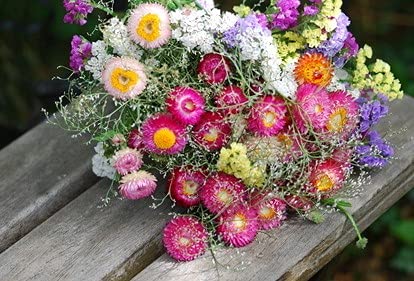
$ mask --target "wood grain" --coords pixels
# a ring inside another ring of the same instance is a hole
[[[146,200],[134,201],[115,199],[111,201],[110,206],[103,207],[101,199],[110,185],[110,181],[102,180],[55,214],[42,224],[0,255],[0,280],[11,280],[15,281],[24,280],[77,280],[129,280],[138,272],[162,254],[161,231],[168,217],[168,213],[171,209],[169,204],[164,204],[163,208],[153,209],[147,207],[153,202],[151,198]],[[161,181],[161,187],[165,185]]]
[[[336,213],[328,216],[324,224],[316,225],[298,218],[289,221],[279,229],[267,234],[260,234],[257,240],[251,245],[240,250],[230,249],[223,249],[216,252],[215,257],[220,265],[213,263],[213,257],[209,254],[195,261],[187,263],[176,263],[165,254],[159,258],[133,279],[133,281],[196,280],[307,280],[356,237],[351,226],[342,215]],[[364,187],[364,191],[360,197],[352,199],[353,206],[351,211],[363,230],[414,186],[414,99],[406,97],[401,101],[394,102],[391,110],[393,113],[382,125],[381,131],[395,131],[388,138],[397,149],[397,157],[390,166],[374,174],[371,182]]]
[[[91,172],[90,159],[94,150],[84,144],[85,139],[72,139],[68,133],[59,128],[46,124],[41,124],[30,131],[8,146],[0,151],[0,234],[0,253],[42,222],[98,180]]]

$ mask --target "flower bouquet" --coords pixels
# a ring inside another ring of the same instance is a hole
[[[93,9],[100,9],[108,15],[93,32],[101,34],[101,40],[91,42],[80,36],[73,36],[70,60],[70,88],[57,104],[61,117],[49,121],[75,132],[74,137],[88,133],[96,144],[92,170],[99,176],[110,178],[113,182],[105,199],[117,197],[134,200],[154,196],[155,207],[161,203],[183,206],[183,214],[176,214],[164,229],[163,240],[167,253],[179,262],[192,260],[218,245],[241,247],[253,242],[258,232],[277,228],[290,216],[296,214],[318,223],[332,210],[343,212],[352,220],[346,209],[351,206],[345,199],[357,195],[369,177],[369,168],[383,168],[393,156],[393,149],[373,128],[388,112],[387,101],[402,97],[401,84],[390,71],[390,66],[382,60],[372,60],[372,49],[366,45],[361,49],[348,29],[350,21],[341,10],[342,0],[273,0],[265,5],[263,0],[251,8],[243,4],[228,12],[216,9],[212,0],[162,0],[156,1],[128,0],[128,10],[114,12],[111,1],[77,0],[63,0],[67,13],[63,21],[84,25]],[[168,179],[164,198],[155,198],[157,179],[154,172]],[[358,237],[358,246],[364,247],[366,242],[353,221]]]

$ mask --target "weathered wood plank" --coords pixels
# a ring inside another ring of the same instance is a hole
[[[152,199],[138,201],[112,200],[110,206],[102,207],[101,199],[110,185],[110,181],[102,180],[66,206],[7,250],[0,255],[0,280],[11,280],[15,281],[24,280],[77,280],[129,280],[138,272],[162,254],[161,235],[161,230],[167,220],[170,207],[166,204],[155,210],[147,207],[152,203]]]
[[[41,124],[30,131],[8,146],[0,151],[0,215],[0,253],[55,212],[97,181],[97,178],[92,175],[90,164],[90,160],[93,153],[93,149],[84,145],[85,139],[71,139],[69,134],[61,129],[47,124]]]
[[[267,235],[261,234],[256,242],[240,251],[239,255],[235,249],[221,250],[216,253],[216,258],[222,265],[231,267],[229,269],[213,264],[213,257],[209,255],[189,263],[176,263],[165,254],[159,258],[133,279],[133,281],[194,280],[307,280],[356,237],[351,226],[341,214],[331,214],[323,224],[317,225],[297,218],[289,221],[279,229]],[[402,101],[395,102],[392,107],[393,114],[383,123],[382,130],[400,131],[388,137],[397,149],[397,159],[385,169],[374,174],[371,183],[367,184],[361,196],[350,201],[354,204],[351,211],[363,230],[414,186],[414,99],[407,97]],[[234,270],[242,267],[247,267],[242,271]],[[405,127],[405,131],[400,129]]]

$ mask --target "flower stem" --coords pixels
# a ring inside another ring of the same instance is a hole
[[[361,249],[364,249],[366,246],[368,242],[368,239],[362,236],[360,231],[352,215],[342,206],[337,206],[338,209],[344,214],[351,223],[357,235],[358,239],[357,243],[356,241],[356,246]]]

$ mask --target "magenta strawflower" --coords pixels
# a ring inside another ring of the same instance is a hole
[[[153,194],[156,188],[157,184],[156,185],[157,179],[153,175],[145,171],[140,171],[131,173],[126,175],[121,179],[119,189],[120,194],[126,199],[135,200],[141,199],[149,196]]]
[[[197,70],[198,74],[209,84],[220,84],[224,82],[228,77],[230,73],[230,63],[228,59],[223,56],[219,54],[210,53],[205,55],[199,63]]]
[[[188,216],[179,216],[173,219],[165,226],[163,233],[163,244],[168,254],[177,261],[190,261],[202,255],[206,251],[208,244],[208,232],[202,223],[196,218]]]
[[[172,115],[168,114],[157,114],[148,118],[143,124],[141,129],[143,135],[142,140],[144,144],[145,149],[152,153],[161,154],[176,154],[183,151],[188,141],[185,125],[182,124],[175,119]]]
[[[302,196],[294,195],[289,195],[285,196],[285,201],[288,206],[289,207],[294,210],[296,211],[297,210],[304,211],[304,212],[308,211],[313,207],[314,203],[308,198]]]
[[[142,138],[142,134],[139,129],[134,129],[129,133],[128,137],[127,142],[128,147],[135,149],[142,149],[144,146]]]
[[[343,163],[336,161],[332,159],[328,159],[320,162],[315,161],[310,164],[310,168],[309,185],[310,183],[309,192],[320,192],[327,193],[335,191],[341,188],[345,180],[346,174],[346,170],[349,166],[348,163]]]
[[[285,202],[281,199],[274,196],[275,195],[268,194],[261,192],[254,192],[251,197],[251,206],[256,209],[257,213],[257,217],[260,229],[267,230],[278,228],[287,217],[286,212],[287,207]]]
[[[170,176],[167,187],[173,200],[179,205],[188,208],[196,205],[200,203],[199,192],[200,187],[205,183],[205,177],[201,171],[197,171],[192,167],[178,167],[173,170]]]
[[[243,202],[246,198],[246,187],[240,180],[233,176],[222,172],[218,172],[207,179],[204,184],[199,191],[199,195],[204,206],[211,212],[216,214],[221,212],[225,209],[231,205],[236,204]]]
[[[170,92],[166,101],[168,111],[178,120],[187,125],[193,125],[197,123],[200,119],[202,114],[204,113],[205,101],[201,93],[189,87],[177,87],[171,92]]]
[[[219,217],[217,229],[217,233],[227,245],[230,245],[234,247],[243,247],[253,242],[257,234],[259,227],[256,210],[254,208],[247,206],[243,204],[239,204],[225,210],[223,214]]]
[[[93,6],[88,2],[90,1],[82,0],[63,0],[63,4],[65,9],[67,13],[64,17],[63,21],[66,23],[83,25],[87,23],[86,17],[87,19],[88,14],[92,13],[93,10]]]
[[[114,167],[119,174],[124,175],[136,171],[140,169],[143,163],[142,158],[142,154],[138,151],[130,148],[126,148],[116,152],[116,153],[113,158],[114,163]]]
[[[285,103],[283,99],[275,96],[267,95],[262,98],[254,104],[250,115],[248,119],[248,129],[252,132],[259,136],[271,136],[275,135],[284,129],[287,122],[287,108]]]
[[[312,84],[303,84],[298,88],[296,96],[297,104],[294,108],[293,115],[294,113],[294,121],[298,127],[302,132],[307,132],[309,128],[309,125],[313,127],[313,129],[318,130],[322,130],[325,126],[328,119],[329,114],[332,108],[331,101],[326,90],[316,85]]]
[[[211,112],[207,112],[202,115],[201,120],[193,129],[193,133],[195,141],[206,149],[209,150],[216,150],[221,148],[228,142],[231,132],[231,128],[229,124],[225,122],[223,118],[220,114]]]
[[[82,70],[84,67],[86,62],[92,55],[91,50],[92,52],[92,44],[81,37],[77,35],[74,35],[71,42],[70,62],[70,66],[74,72],[78,72]]]
[[[354,98],[346,92],[342,91],[338,91],[329,94],[329,98],[331,102],[331,108],[327,117],[326,126],[326,130],[331,133],[345,137],[347,137],[352,131],[356,129],[359,119],[359,108],[358,104]]]
[[[242,109],[248,101],[248,99],[241,88],[233,85],[231,85],[224,88],[215,98],[215,102],[216,106],[226,114],[238,114]]]

